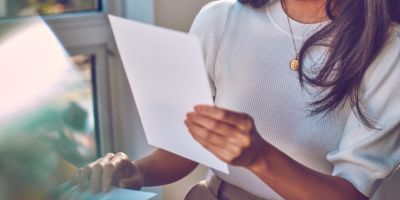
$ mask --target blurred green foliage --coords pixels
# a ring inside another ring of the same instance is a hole
[[[82,109],[77,107],[78,105],[73,102],[65,105],[55,104],[47,105],[17,119],[12,123],[4,124],[0,124],[0,200],[49,200],[58,199],[60,193],[58,186],[62,184],[70,178],[76,172],[76,168],[84,166],[94,159],[94,155],[87,157],[79,150],[80,146],[79,142],[73,136],[73,131],[79,129],[82,123],[81,121],[76,123],[66,120],[65,116],[79,116],[75,119],[85,120],[86,112]]]

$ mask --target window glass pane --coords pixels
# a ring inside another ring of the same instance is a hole
[[[96,100],[94,87],[95,79],[93,73],[95,68],[94,55],[76,55],[71,58],[76,63],[75,70],[63,71],[61,76],[55,75],[55,78],[60,77],[61,81],[57,90],[50,90],[44,95],[43,102],[35,104],[31,107],[27,108],[25,113],[19,112],[5,121],[0,122],[0,200],[7,199],[38,199],[42,200],[63,199],[58,197],[60,187],[76,173],[77,168],[82,167],[95,160],[98,147],[96,140]],[[42,97],[32,96],[32,101],[40,99]],[[26,90],[36,86],[26,85]],[[18,91],[10,94],[17,95]],[[27,72],[21,71],[21,74]]]
[[[90,162],[96,158],[97,147],[96,142],[96,125],[95,106],[94,87],[93,83],[94,77],[92,77],[94,66],[94,56],[86,55],[78,55],[71,57],[76,64],[77,70],[83,79],[78,81],[80,81],[82,85],[62,96],[62,102],[68,102],[67,108],[64,112],[64,121],[69,131],[65,137],[69,139],[68,143],[75,144],[78,155],[65,155],[73,157],[74,165],[81,166]]]
[[[96,131],[95,99],[94,84],[93,70],[95,66],[93,55],[73,55],[71,60],[75,62],[75,71],[79,73],[73,75],[77,77],[68,81],[69,89],[58,95],[46,106],[39,110],[46,110],[43,115],[33,117],[37,119],[43,119],[31,130],[42,129],[44,134],[51,138],[48,142],[54,147],[54,152],[61,158],[73,166],[77,167],[81,167],[96,159],[97,153]]]
[[[0,17],[5,18],[24,16],[30,16],[38,14],[45,15],[54,14],[58,14],[72,12],[87,11],[100,10],[100,5],[99,0],[0,0]]]

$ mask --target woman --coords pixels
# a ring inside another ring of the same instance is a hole
[[[198,36],[203,44],[207,69],[214,92],[216,106],[197,105],[193,112],[188,113],[185,123],[193,137],[202,145],[230,165],[230,176],[214,170],[209,178],[192,189],[185,199],[353,199],[384,199],[375,194],[382,183],[390,177],[400,163],[400,28],[400,3],[396,0],[356,0],[350,1],[328,0],[243,0],[224,0],[211,3],[202,9],[192,26],[191,33]],[[176,181],[190,173],[198,164],[162,150],[158,150],[145,158],[132,162],[123,153],[109,154],[81,170],[77,186],[83,188],[86,181],[90,180],[92,192],[107,191],[112,184],[122,187],[136,189],[146,186],[162,185]]]

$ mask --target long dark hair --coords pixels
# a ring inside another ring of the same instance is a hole
[[[392,22],[400,22],[400,0],[326,0],[326,11],[327,15],[332,21],[305,41],[300,52],[300,60],[303,60],[308,51],[314,46],[322,45],[329,47],[329,53],[325,64],[317,74],[311,76],[304,72],[302,66],[300,67],[299,74],[300,83],[303,88],[305,83],[313,87],[318,87],[325,91],[325,95],[310,103],[312,115],[323,113],[326,114],[342,106],[348,101],[356,114],[367,127],[372,128],[376,128],[374,121],[364,110],[360,97],[360,88],[363,77],[370,65],[377,56],[383,47],[388,37],[390,28]],[[270,0],[237,0],[244,4],[248,4],[255,8],[261,7],[267,4]]]

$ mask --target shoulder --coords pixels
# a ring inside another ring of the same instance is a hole
[[[394,62],[396,60],[398,65],[399,64],[400,48],[400,24],[394,23],[392,23],[390,27],[387,39],[376,60],[378,63],[376,64],[382,64],[382,62],[386,63],[390,60]]]
[[[235,0],[216,0],[218,1],[213,1],[205,5],[200,11],[198,15],[198,16],[213,17],[220,17],[229,10],[230,10],[237,1]]]
[[[400,77],[400,25],[396,23],[391,26],[387,40],[384,46],[381,51],[372,63],[365,76],[364,83],[366,88],[373,89],[375,90],[392,82],[392,86],[400,84],[400,79],[397,77]],[[399,88],[396,86],[394,89],[398,90]]]
[[[204,28],[209,29],[213,27],[217,28],[225,25],[226,22],[230,11],[233,6],[235,5],[236,1],[237,0],[219,0],[217,1],[213,1],[205,5],[200,11],[196,17],[192,25],[191,32],[197,32],[197,29],[202,29]]]

